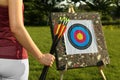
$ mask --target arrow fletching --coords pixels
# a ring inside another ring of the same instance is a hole
[[[66,26],[69,20],[67,17],[63,17],[63,21],[59,31],[58,37],[59,39],[62,35],[63,37],[63,35],[66,30]]]
[[[55,24],[54,29],[54,35],[57,35],[61,26],[62,21],[62,17],[59,17],[58,24]]]

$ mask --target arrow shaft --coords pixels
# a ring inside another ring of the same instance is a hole
[[[66,29],[66,25],[68,21],[66,22],[65,16],[64,18],[61,18],[60,16],[60,21],[59,19],[60,23],[56,26],[55,25],[56,29],[55,28],[56,32],[55,30],[55,36],[50,50],[50,54],[54,54],[55,50],[55,48],[57,45],[60,39],[63,35]],[[49,69],[49,66],[44,66],[44,67],[40,76],[39,80],[45,80],[46,78],[47,73]]]

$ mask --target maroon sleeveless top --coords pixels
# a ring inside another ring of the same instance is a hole
[[[9,7],[4,7],[0,6],[0,58],[9,59],[24,59],[28,58],[27,52],[26,51],[19,43],[16,39],[11,32],[9,24],[8,8]]]

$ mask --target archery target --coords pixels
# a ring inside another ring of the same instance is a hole
[[[67,30],[64,35],[65,42],[66,52],[68,54],[78,54],[85,53],[83,54],[90,53],[94,53],[98,52],[97,45],[97,44],[94,31],[92,21],[90,20],[70,20],[67,25]]]
[[[88,28],[87,30],[87,27],[81,24],[77,24],[79,23],[71,25],[69,29],[68,30],[68,34],[67,32],[68,36],[68,39],[69,41],[72,45],[73,46],[78,49],[86,49],[90,46],[92,41],[92,37],[90,32]]]

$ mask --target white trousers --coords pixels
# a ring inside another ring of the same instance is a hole
[[[28,80],[29,70],[29,64],[28,59],[17,60],[13,59],[0,59],[0,80]]]

